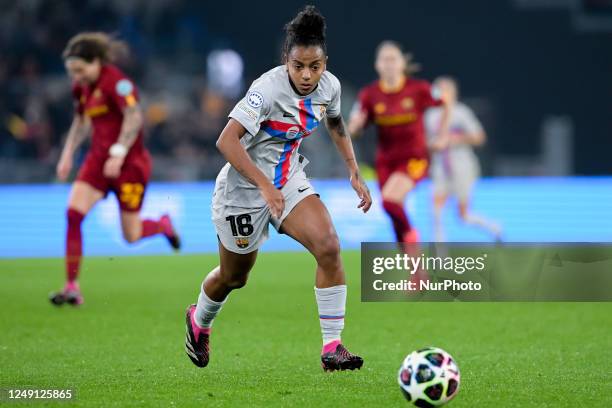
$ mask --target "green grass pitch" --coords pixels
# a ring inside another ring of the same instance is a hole
[[[407,406],[396,384],[396,372],[405,354],[428,344],[444,348],[456,358],[462,373],[461,389],[451,407],[612,407],[612,303],[361,303],[359,297],[359,253],[344,252],[349,288],[346,325],[343,338],[349,349],[363,356],[366,362],[360,371],[323,373],[319,362],[320,338],[314,293],[314,262],[308,253],[261,253],[247,286],[232,294],[214,325],[211,363],[205,370],[194,367],[184,353],[184,312],[187,305],[196,301],[200,280],[216,263],[216,255],[106,258],[85,258],[81,282],[86,304],[80,308],[55,308],[46,300],[49,292],[62,286],[62,259],[0,260],[0,388],[32,387],[76,389],[75,401],[54,404],[58,406],[265,406]],[[3,401],[0,405],[18,407],[28,404]],[[36,401],[33,406],[53,404]]]

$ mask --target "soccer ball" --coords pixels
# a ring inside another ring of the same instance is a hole
[[[444,350],[434,347],[428,347],[413,352],[405,358],[399,370],[398,381],[401,390],[408,401],[421,408],[440,406],[450,401],[458,393],[460,381],[460,375],[458,367],[451,356]]]

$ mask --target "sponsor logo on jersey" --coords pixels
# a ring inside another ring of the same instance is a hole
[[[85,113],[85,115],[91,118],[99,116],[105,114],[109,111],[109,109],[107,105],[97,105],[99,106],[94,106],[86,109],[84,113]]]
[[[299,137],[302,133],[301,129],[297,126],[291,126],[286,132],[285,136],[286,138],[291,140]]]
[[[127,79],[121,79],[116,83],[116,87],[115,88],[118,95],[126,97],[132,93],[134,88],[132,82]]]
[[[299,188],[298,187],[298,192],[301,193],[309,189],[311,187],[309,186],[303,186]]]
[[[254,108],[258,108],[262,106],[264,102],[264,98],[262,94],[257,91],[252,91],[248,94],[247,98],[247,102],[250,106]]]
[[[256,121],[258,117],[258,116],[257,112],[250,108],[243,102],[242,101],[238,104],[238,108],[248,115],[250,118]]]
[[[249,239],[247,238],[236,238],[235,241],[237,246],[242,249],[247,248],[249,244]]]
[[[283,117],[286,118],[293,117],[295,116],[291,113],[287,112],[283,112]]]
[[[386,115],[380,115],[375,117],[374,121],[376,125],[383,126],[395,126],[408,124],[412,123],[416,121],[418,117],[415,112],[409,112],[404,114]]]

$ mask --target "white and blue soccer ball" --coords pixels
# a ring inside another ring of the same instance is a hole
[[[401,390],[406,399],[417,407],[425,408],[444,405],[456,396],[459,390],[460,382],[460,375],[459,368],[450,354],[440,348],[428,347],[410,353],[404,360],[398,372],[398,381]]]

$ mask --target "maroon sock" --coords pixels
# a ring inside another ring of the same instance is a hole
[[[402,242],[404,238],[405,234],[411,230],[411,226],[406,213],[402,205],[396,203],[388,200],[383,200],[383,206],[388,215],[391,217],[397,241]]]
[[[142,221],[142,228],[141,239],[162,233],[164,231],[163,230],[159,221],[148,219],[146,219]]]
[[[82,239],[81,226],[84,216],[83,214],[76,210],[69,208],[67,211],[67,228],[65,252],[65,258],[67,281],[70,283],[74,282],[78,278],[82,254]]]

